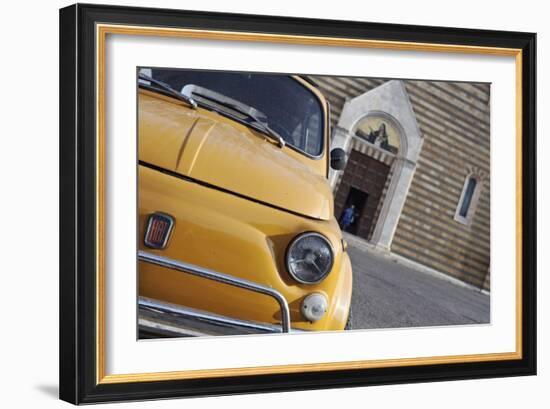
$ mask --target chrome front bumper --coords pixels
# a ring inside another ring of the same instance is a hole
[[[138,322],[140,338],[163,337],[201,336],[210,335],[233,335],[259,333],[286,333],[291,331],[291,324],[288,303],[281,293],[270,287],[229,275],[143,251],[138,251],[138,257],[140,261],[176,270],[183,273],[190,274],[265,295],[275,299],[279,305],[281,316],[281,325],[276,325],[232,318],[144,297],[139,297],[138,304]]]
[[[163,302],[145,297],[139,297],[139,304],[138,321],[140,338],[179,337],[226,335],[263,334],[279,333],[283,332],[281,325],[276,325],[232,318],[182,306]]]

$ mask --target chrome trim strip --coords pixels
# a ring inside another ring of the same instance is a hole
[[[284,333],[290,332],[290,316],[288,304],[286,300],[282,294],[273,288],[264,286],[254,282],[211,270],[202,267],[139,250],[138,253],[138,259],[141,261],[172,269],[222,283],[269,296],[275,299],[278,303],[281,311],[282,331]]]
[[[151,332],[158,332],[168,336],[198,336],[221,335],[235,335],[265,333],[281,333],[281,325],[268,324],[247,320],[241,320],[191,308],[144,297],[138,297],[139,316],[138,320],[140,331]]]

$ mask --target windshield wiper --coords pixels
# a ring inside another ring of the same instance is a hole
[[[236,118],[260,131],[275,140],[281,148],[285,146],[286,142],[277,132],[270,128],[267,122],[267,116],[261,111],[229,97],[209,89],[192,84],[184,86],[181,93],[192,100],[194,95],[204,100],[213,102],[245,116],[249,120],[243,121],[239,118]],[[223,112],[227,114],[232,115],[226,111]],[[209,104],[206,101],[206,104],[214,108]]]
[[[167,84],[142,73],[138,73],[138,78],[143,81],[146,81],[157,86],[172,96],[180,100],[185,102],[190,105],[194,109],[198,108],[197,102],[191,97],[183,94],[174,89]],[[140,87],[141,86],[147,87],[151,85],[140,82],[139,83]]]

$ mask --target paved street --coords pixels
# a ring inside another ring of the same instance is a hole
[[[348,250],[353,267],[352,325],[353,329],[406,327],[486,323],[490,322],[490,296],[476,290],[464,287],[406,266],[363,246],[359,246],[349,243]]]

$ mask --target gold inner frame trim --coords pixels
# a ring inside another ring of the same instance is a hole
[[[104,24],[96,24],[96,158],[97,226],[96,260],[97,264],[96,279],[96,383],[101,384],[211,378],[219,377],[325,371],[444,364],[517,360],[522,359],[522,176],[522,49],[445,44],[405,42],[312,36],[301,36],[259,33],[157,27]],[[107,34],[143,36],[156,36],[178,38],[277,43],[299,45],[313,45],[411,51],[477,54],[515,57],[516,73],[516,348],[514,352],[389,359],[359,361],[325,362],[320,363],[180,371],[105,375],[105,276],[104,255],[105,233],[104,228],[105,130],[105,43]]]

